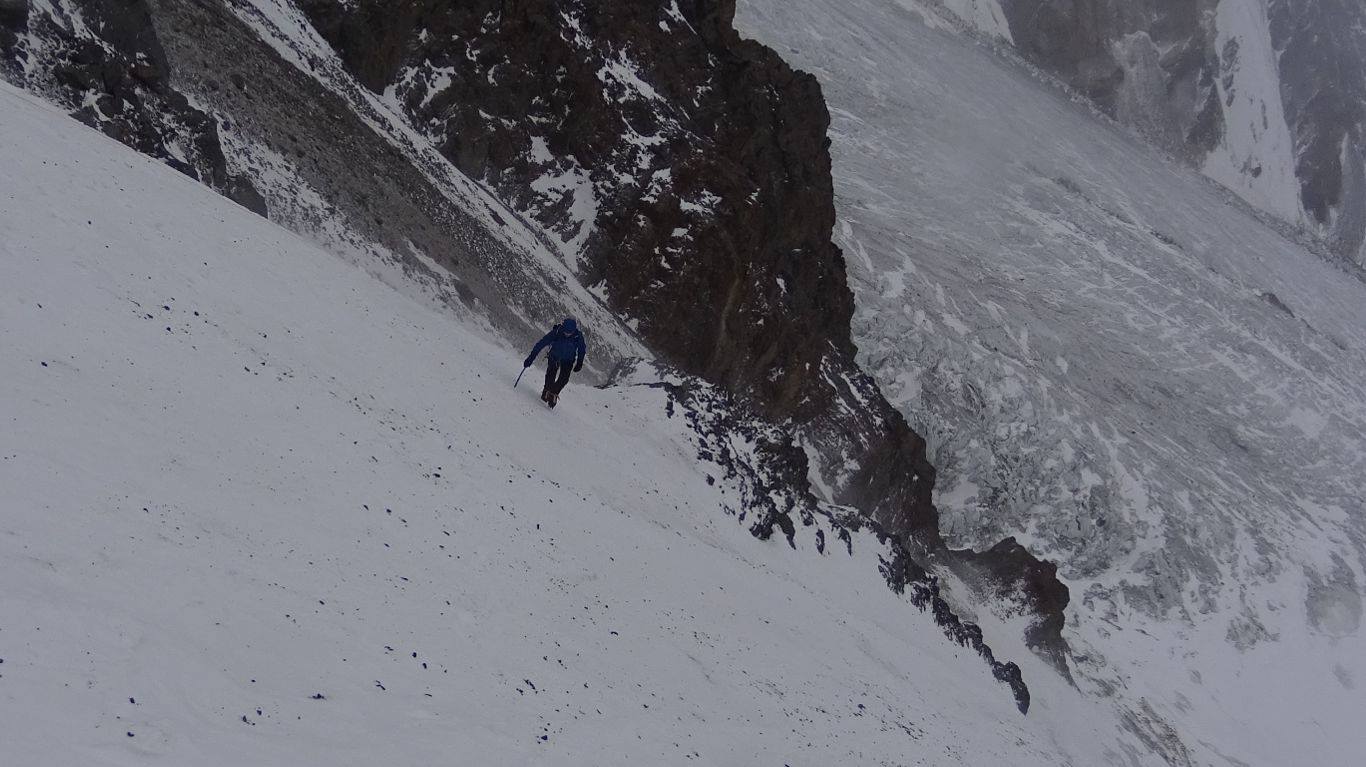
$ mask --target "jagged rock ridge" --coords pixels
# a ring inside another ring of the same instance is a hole
[[[817,499],[807,482],[808,456],[782,431],[722,390],[699,379],[659,367],[631,363],[613,373],[614,386],[644,386],[666,390],[669,396],[668,417],[682,416],[697,441],[699,462],[716,465],[722,476],[708,478],[708,482],[722,482],[740,492],[739,502],[725,508],[759,540],[768,540],[778,531],[795,550],[798,523],[814,530],[815,548],[821,555],[854,554],[854,537],[865,531],[873,535],[880,546],[880,572],[890,588],[924,612],[928,612],[950,640],[977,653],[991,669],[994,678],[1009,688],[1020,713],[1028,714],[1031,696],[1017,663],[999,660],[977,625],[962,619],[944,598],[939,579],[917,563],[900,536],[893,535],[857,510]],[[1009,540],[992,560],[1006,565],[1001,578],[1014,577],[1021,563],[1011,561],[1004,549],[1019,547]],[[825,532],[828,528],[837,541],[829,540]]]
[[[0,73],[24,86],[39,91],[71,109],[74,117],[132,148],[160,160],[263,216],[267,213],[265,201],[246,176],[228,172],[215,119],[190,103],[185,94],[170,84],[171,68],[152,24],[149,5],[142,0],[127,0],[117,3],[78,3],[83,25],[94,34],[78,35],[69,20],[31,12],[25,0],[5,0],[0,6]]]
[[[818,83],[760,44],[741,39],[733,28],[734,0],[627,4],[478,2],[455,5],[429,0],[389,3],[307,0],[301,4],[314,25],[367,87],[396,101],[462,171],[484,180],[560,236],[564,257],[674,365],[754,399],[764,417],[788,422],[827,464],[815,467],[837,502],[857,507],[924,559],[960,567],[1004,595],[1025,594],[1043,616],[1030,639],[1060,663],[1062,612],[1068,597],[1051,564],[1039,562],[1011,540],[981,555],[946,550],[932,502],[934,470],[925,457],[925,445],[857,366],[849,330],[853,309],[842,253],[831,242],[834,213],[827,131],[829,118]]]
[[[459,169],[486,182],[550,232],[564,261],[671,362],[754,404],[761,416],[791,428],[785,449],[814,457],[810,471],[832,501],[858,508],[922,565],[950,565],[1001,596],[1026,599],[1041,614],[1030,640],[1057,662],[1067,592],[1047,565],[1010,540],[983,554],[949,551],[940,536],[925,445],[856,365],[849,327],[853,308],[841,254],[829,238],[834,219],[825,105],[814,77],[791,69],[772,51],[735,34],[733,2],[562,6],[552,4],[330,3],[311,0],[300,5],[364,86],[399,107]],[[277,176],[286,167],[290,184],[263,186],[275,219],[326,240],[299,200],[316,194],[326,201],[320,214],[340,217],[350,231],[426,271],[424,257],[449,271],[453,298],[480,306],[512,338],[529,332],[525,318],[547,318],[574,308],[558,299],[570,287],[539,274],[467,213],[380,130],[362,97],[319,85],[327,66],[317,51],[281,51],[261,38],[267,3],[142,0],[118,6],[76,3],[84,18],[108,20],[90,26],[30,13],[6,14],[9,75],[30,87],[57,87],[41,79],[64,66],[63,45],[99,49],[108,64],[88,87],[109,90],[106,107],[141,109],[154,128],[142,132],[105,128],[112,135],[172,164],[188,153],[138,139],[178,120],[174,107],[184,101],[205,136],[201,180],[224,189],[224,145],[247,177]],[[130,95],[123,83],[150,60],[171,107]],[[490,207],[494,227],[507,223]]]

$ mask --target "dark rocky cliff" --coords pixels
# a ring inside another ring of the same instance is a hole
[[[306,0],[301,4],[361,81],[378,93],[392,87],[413,119],[460,169],[493,185],[550,227],[574,236],[578,227],[593,227],[582,248],[582,281],[604,286],[612,307],[641,322],[641,332],[674,363],[772,403],[774,415],[805,417],[828,406],[831,392],[810,371],[853,350],[847,330],[853,307],[840,254],[828,237],[834,218],[828,156],[824,149],[828,116],[815,78],[791,70],[771,50],[740,40],[731,26],[732,5],[684,2],[675,21],[653,3],[572,4],[548,2],[413,2],[351,4]],[[571,169],[588,177],[570,200],[534,192],[537,179]],[[570,221],[564,208],[591,195],[597,214],[592,222]]]
[[[75,33],[69,20],[31,12],[25,0],[0,0],[0,74],[24,87],[37,90],[72,110],[74,117],[138,151],[162,161],[264,216],[266,203],[247,177],[228,173],[215,119],[190,103],[185,94],[171,85],[171,68],[151,20],[151,10],[144,0],[78,1],[71,4],[81,13],[81,24],[90,34]]]
[[[733,27],[734,0],[680,0],[676,3],[596,3],[411,0],[403,2],[302,0],[313,24],[367,88],[396,97],[416,125],[463,171],[488,183],[562,238],[584,284],[598,288],[668,362],[740,396],[827,458],[822,469],[840,502],[860,508],[918,559],[955,566],[1004,593],[1026,593],[1044,617],[1030,639],[1060,661],[1062,613],[1068,597],[1051,564],[1039,562],[1011,540],[982,555],[946,550],[931,497],[935,474],[925,455],[925,445],[855,364],[850,328],[853,306],[842,255],[830,239],[835,218],[827,133],[829,117],[816,79],[789,67],[773,51],[738,36]],[[575,218],[589,198],[596,217]]]

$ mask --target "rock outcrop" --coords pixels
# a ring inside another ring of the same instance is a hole
[[[920,561],[956,567],[1005,595],[1025,594],[1044,616],[1030,640],[1060,659],[1062,614],[1068,595],[1049,565],[1037,562],[1013,541],[983,554],[951,553],[942,542],[932,496],[935,475],[923,443],[857,366],[849,328],[853,310],[842,254],[830,239],[835,216],[826,131],[830,122],[817,80],[788,66],[776,53],[735,33],[733,0],[681,0],[675,3],[448,2],[417,0],[395,3],[304,0],[301,5],[317,29],[365,86],[399,101],[411,121],[463,171],[489,184],[559,237],[563,258],[670,363],[753,403],[761,417],[789,425],[795,439],[821,458],[812,470],[834,494],[831,501],[857,507]]]
[[[959,616],[942,593],[940,580],[919,564],[909,550],[904,536],[894,535],[859,511],[817,499],[808,482],[808,455],[781,429],[752,411],[747,401],[739,401],[720,388],[668,369],[629,363],[615,372],[613,384],[621,386],[648,386],[669,392],[668,416],[681,416],[693,433],[698,446],[697,461],[716,467],[717,476],[708,475],[708,482],[722,482],[737,493],[739,499],[726,509],[758,539],[767,541],[779,532],[793,549],[798,549],[797,538],[814,539],[815,550],[822,555],[853,555],[856,536],[861,546],[876,545],[881,574],[890,588],[924,612],[929,613],[948,639],[977,653],[990,668],[995,679],[1008,687],[1019,711],[1027,715],[1032,697],[1017,664],[998,659],[978,626]],[[1030,579],[1039,565],[1011,540],[984,555],[954,551],[953,557],[981,560],[980,564],[997,570],[990,575],[1000,583],[1017,582],[1020,572]],[[1055,656],[1046,635],[1061,628],[1045,619],[1036,624],[1028,639],[1066,672],[1061,656]],[[1031,582],[1024,587],[1048,596],[1053,584]],[[1059,622],[1067,596],[1065,588],[1056,610]],[[1052,566],[1042,565],[1049,579],[1053,579]]]
[[[0,72],[20,85],[36,90],[71,109],[74,117],[142,153],[158,159],[263,216],[267,213],[264,200],[247,177],[228,173],[215,119],[190,103],[185,94],[170,85],[170,66],[151,20],[151,10],[144,0],[113,2],[79,0],[71,5],[80,13],[79,23],[64,17],[59,5],[54,15],[31,13],[26,1],[0,0]]]

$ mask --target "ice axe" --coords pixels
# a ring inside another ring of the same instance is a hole
[[[528,368],[524,367],[517,377],[514,383],[514,388],[516,388],[519,383],[522,376]]]

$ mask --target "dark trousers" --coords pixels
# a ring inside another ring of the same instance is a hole
[[[552,357],[548,359],[548,363],[545,376],[545,390],[558,395],[566,385],[573,371],[574,361],[570,360],[561,361]]]

